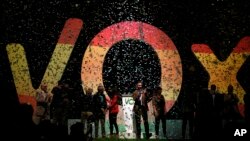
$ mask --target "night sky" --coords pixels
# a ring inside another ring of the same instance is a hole
[[[250,35],[250,14],[246,11],[249,11],[250,5],[249,1],[234,1],[216,0],[208,2],[197,0],[161,0],[151,0],[149,3],[141,0],[120,0],[116,2],[111,2],[108,0],[92,0],[77,2],[73,0],[55,1],[57,0],[41,0],[37,1],[31,0],[24,1],[8,0],[2,0],[0,6],[1,6],[0,39],[0,78],[2,100],[7,101],[11,111],[18,104],[16,91],[11,72],[6,49],[7,44],[12,43],[20,43],[25,49],[26,55],[28,62],[34,88],[38,88],[66,20],[70,18],[78,18],[83,20],[84,24],[63,75],[62,80],[69,82],[72,87],[79,89],[81,81],[81,66],[84,53],[91,40],[103,29],[115,23],[123,21],[141,21],[152,25],[160,29],[168,35],[174,43],[181,57],[183,73],[183,80],[180,94],[177,102],[168,114],[172,118],[180,118],[180,106],[183,100],[188,99],[191,93],[195,93],[208,86],[209,75],[192,52],[191,49],[192,44],[200,43],[209,45],[219,60],[223,61],[229,56],[232,50],[242,38]],[[114,45],[105,57],[103,73],[104,83],[106,87],[115,85],[127,87],[119,87],[122,92],[132,91],[137,80],[143,79],[147,87],[152,88],[160,84],[160,66],[158,58],[151,47],[143,42],[131,40],[124,40]],[[250,93],[250,58],[248,58],[239,71],[237,75],[237,79],[246,92]],[[127,46],[127,48],[118,48],[122,46]]]

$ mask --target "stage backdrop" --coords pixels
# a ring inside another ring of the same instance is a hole
[[[6,104],[5,113],[9,116],[5,119],[16,123],[16,114],[20,103],[30,103],[36,110],[35,92],[42,83],[46,83],[50,92],[59,80],[68,83],[75,93],[84,94],[83,88],[92,87],[95,93],[98,85],[103,84],[105,88],[117,86],[121,93],[133,93],[137,81],[142,80],[146,88],[151,90],[160,85],[163,89],[163,94],[166,100],[166,119],[181,120],[184,106],[194,100],[202,93],[204,89],[209,89],[212,84],[216,84],[218,93],[226,94],[229,83],[234,87],[234,92],[239,98],[238,106],[241,114],[244,118],[244,102],[243,98],[246,93],[250,93],[250,25],[250,17],[248,13],[250,3],[246,1],[237,2],[233,1],[214,0],[205,2],[197,0],[190,1],[162,0],[151,0],[147,1],[137,0],[132,1],[120,0],[113,2],[106,0],[65,1],[51,0],[28,1],[2,0],[0,6],[1,10],[0,23],[0,81],[1,97]],[[132,132],[131,120],[128,120],[128,127],[123,123],[126,118],[118,121],[122,129]],[[120,113],[119,117],[124,117],[125,111]],[[130,98],[124,97],[125,103]],[[72,120],[78,115],[71,115]]]

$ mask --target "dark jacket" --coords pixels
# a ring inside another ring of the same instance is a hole
[[[102,108],[106,110],[107,108],[107,104],[105,95],[103,93],[99,93],[97,92],[93,97],[93,110],[94,114],[98,114],[102,113],[102,109],[101,111]]]
[[[91,95],[83,95],[81,98],[81,107],[80,105],[81,109],[81,112],[93,112],[93,107],[95,107],[91,104],[93,104],[93,96]]]
[[[164,115],[165,109],[165,99],[163,95],[157,96],[159,95],[155,96],[157,95],[153,96],[152,103],[155,108],[155,109],[160,115]]]
[[[148,101],[150,101],[149,98],[148,94],[146,90],[147,89],[142,89],[144,90],[136,90],[134,91],[132,96],[135,102],[134,105],[133,111],[135,111],[135,112],[142,108],[148,110]]]

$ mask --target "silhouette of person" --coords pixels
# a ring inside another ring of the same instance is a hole
[[[211,137],[217,137],[221,135],[223,125],[222,127],[222,123],[223,114],[224,100],[224,95],[217,92],[217,88],[216,85],[212,84],[210,88],[210,95],[209,102],[211,103],[208,103],[210,107],[209,109],[210,111],[210,119],[209,121],[212,131],[210,131],[211,135]]]
[[[209,125],[207,121],[209,120],[209,110],[208,101],[210,94],[209,95],[209,90],[207,88],[203,88],[199,93],[198,91],[197,98],[197,107],[195,121],[196,119],[196,126],[195,135],[194,137],[198,139],[203,137],[206,136],[207,136],[207,130],[208,132],[207,126]]]
[[[92,92],[93,94],[93,89],[91,88],[87,88],[86,91],[86,95],[83,95],[81,99],[81,121],[83,124],[84,129],[85,127],[86,122],[87,124],[87,128],[86,133],[88,130],[89,128],[90,130],[91,123],[90,125],[91,121],[91,116],[93,116],[93,97]]]
[[[245,118],[248,128],[250,128],[250,97],[249,93],[246,93],[244,96],[244,101],[245,105],[244,112]]]
[[[187,131],[186,127],[188,123],[189,126],[189,138],[193,139],[194,127],[194,123],[196,108],[196,98],[191,95],[187,95],[187,98],[183,100],[183,114],[182,131],[182,138],[185,139],[186,139],[186,129]]]
[[[152,101],[153,109],[153,113],[155,117],[155,128],[156,136],[158,139],[159,133],[159,126],[161,120],[162,123],[162,128],[164,137],[167,137],[166,130],[166,126],[165,109],[165,99],[163,95],[162,94],[162,89],[161,87],[157,87],[154,91]]]
[[[93,105],[94,107],[93,112],[95,119],[95,136],[97,139],[98,135],[99,123],[100,121],[101,125],[102,137],[104,138],[106,137],[105,124],[105,117],[107,109],[107,105],[106,98],[104,94],[104,88],[101,84],[100,86],[99,84],[97,92],[93,97]]]
[[[33,116],[34,111],[33,107],[29,104],[25,103],[21,103],[19,109],[18,124],[19,126],[18,139],[23,140],[38,140],[40,138],[39,135],[38,130],[38,126],[34,123],[32,118]]]
[[[68,84],[66,84],[61,81],[59,81],[57,86],[56,86],[52,89],[51,93],[53,93],[53,96],[52,101],[50,106],[52,115],[52,123],[58,127],[61,131],[63,134],[67,134],[67,127],[69,115],[70,102],[69,95],[69,89]]]
[[[240,112],[239,114],[238,104],[239,100],[236,94],[234,94],[234,89],[232,85],[229,85],[228,87],[228,91],[227,95],[226,95],[224,100],[225,102],[224,111],[225,119],[228,121],[236,120],[240,118]]]
[[[84,133],[83,132],[83,128],[84,130],[83,124],[80,122],[78,122],[74,124],[70,127],[70,134],[69,139],[73,141],[81,141],[86,140],[86,137]]]

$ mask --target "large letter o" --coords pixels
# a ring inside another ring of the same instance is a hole
[[[156,52],[159,58],[161,66],[161,82],[162,92],[167,102],[166,107],[166,113],[173,106],[179,95],[181,87],[182,81],[182,66],[180,57],[177,49],[172,41],[164,32],[157,28],[149,24],[141,22],[131,21],[125,21],[118,23],[114,24],[106,28],[97,34],[92,40],[88,46],[83,57],[81,77],[84,87],[90,87],[96,90],[99,84],[103,84],[103,80],[102,73],[104,59],[106,54],[111,47],[116,43],[120,41],[130,39],[143,41],[148,44],[152,46]]]

